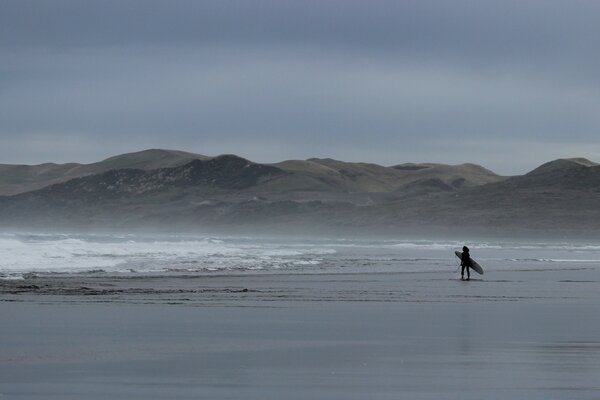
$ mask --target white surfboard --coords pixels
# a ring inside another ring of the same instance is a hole
[[[484,274],[482,267],[474,260],[471,258],[470,257],[471,263],[471,268],[478,273],[482,275]],[[460,259],[462,259],[462,252],[458,251],[455,251],[455,255]]]

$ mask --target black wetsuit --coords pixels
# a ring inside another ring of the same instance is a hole
[[[463,251],[461,257],[461,277],[464,277],[464,272],[466,267],[467,273],[467,279],[470,279],[470,267],[472,266],[469,252],[467,251]]]

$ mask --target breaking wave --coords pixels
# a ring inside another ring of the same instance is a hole
[[[453,253],[461,248],[464,243],[455,241],[410,240],[307,239],[159,235],[0,233],[0,279],[18,279],[26,274],[106,274],[259,273],[318,273],[353,272],[357,273],[392,272],[428,273],[433,272],[455,272],[458,261]],[[488,271],[507,269],[539,269],[541,264],[546,269],[567,268],[585,263],[596,263],[600,258],[600,247],[593,244],[480,242],[467,244],[472,248],[471,254]]]

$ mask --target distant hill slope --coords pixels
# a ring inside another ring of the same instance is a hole
[[[436,180],[454,189],[477,186],[489,183],[499,182],[506,179],[479,165],[468,163],[457,165],[436,164],[434,163],[414,164],[402,164],[391,167],[392,168],[404,172],[407,180],[411,183],[422,181],[429,182]]]
[[[69,202],[93,202],[99,199],[114,198],[125,196],[133,197],[153,193],[185,189],[201,193],[225,193],[244,189],[255,186],[266,180],[285,174],[285,172],[274,167],[253,163],[245,159],[232,155],[224,155],[213,158],[192,160],[186,164],[170,168],[162,168],[145,171],[141,169],[112,169],[102,173],[77,178],[61,183],[49,186],[36,191],[23,193],[12,197],[23,199],[29,199],[54,200],[62,198]]]
[[[600,165],[592,162],[588,160],[579,158],[580,159],[560,159],[546,163],[526,174],[521,176],[515,176],[497,184],[489,187],[488,190],[515,192],[539,191],[552,192],[567,192],[571,191],[594,192],[600,191]]]
[[[511,235],[517,231],[533,231],[543,234],[564,230],[581,235],[600,231],[600,165],[582,160],[558,160],[545,164],[525,175],[502,179],[475,165],[446,166],[435,164],[406,164],[390,168],[375,165],[316,159],[284,162],[271,165],[256,164],[232,154],[203,160],[194,160],[181,166],[151,170],[119,169],[75,179],[30,192],[0,198],[0,223],[4,226],[66,227],[121,229],[135,228],[184,230],[222,228],[270,231],[272,227],[289,232],[339,230],[346,232],[384,232],[388,233],[443,232],[473,235],[483,231]],[[393,192],[351,192],[355,189],[369,190],[396,188]],[[477,175],[494,181],[475,186]]]
[[[410,192],[441,190],[452,190],[502,180],[503,178],[479,166],[471,164],[456,165],[430,164],[406,164],[393,167],[386,167],[370,163],[354,163],[328,159],[314,159],[305,160],[291,160],[269,165],[289,173],[264,183],[258,190],[278,193],[289,192],[382,193],[400,192],[405,188]],[[149,170],[181,166],[193,160],[208,160],[212,157],[197,154],[172,150],[151,149],[143,151],[115,156],[96,163],[88,164],[69,163],[67,164],[13,165],[0,164],[0,195],[12,195],[40,189],[47,186],[68,181],[75,178],[98,174],[111,170],[130,169]]]
[[[207,160],[211,158],[207,156],[198,154],[175,150],[152,149],[132,153],[128,153],[108,158],[100,162],[88,165],[107,170],[112,169],[124,169],[122,168],[149,170],[161,168],[169,168],[176,167],[197,159],[202,160]]]
[[[280,187],[272,186],[275,190],[285,190],[290,187],[294,190],[315,191],[358,192],[390,192],[397,188],[401,175],[394,170],[374,164],[360,163],[351,163],[328,159],[311,159],[307,160],[289,160],[271,165],[293,174]]]
[[[299,178],[292,185],[288,182],[290,188],[308,190],[327,190],[347,192],[396,192],[420,190],[453,190],[458,188],[475,186],[500,181],[504,178],[480,166],[472,164],[453,165],[437,164],[404,164],[391,167],[386,167],[370,163],[352,163],[329,159],[318,159],[314,158],[307,160],[290,160],[271,165],[294,174]]]
[[[545,230],[552,231],[567,229],[574,231],[589,232],[600,228],[600,165],[584,159],[561,159],[547,163],[524,175],[511,177],[502,181],[435,196],[423,196],[412,199],[402,199],[384,206],[385,210],[374,211],[368,218],[372,221],[388,214],[396,213],[398,220],[407,223],[419,223],[450,227],[459,230],[474,227],[503,230],[512,229],[539,231]]]
[[[210,158],[202,155],[173,150],[150,149],[138,152],[124,154],[108,158],[102,161],[90,164],[81,164],[75,163],[59,164],[49,163],[37,165],[18,165],[0,164],[0,195],[11,195],[39,189],[43,187],[62,182],[79,177],[101,173],[113,169],[122,169],[129,168],[147,170],[179,166],[196,159],[205,160]]]
[[[148,171],[137,169],[124,169],[110,170],[103,173],[77,178],[33,191],[11,196],[0,197],[0,220],[7,224],[46,226],[88,226],[95,221],[104,226],[114,226],[122,224],[131,219],[149,220],[155,214],[159,224],[170,224],[182,218],[189,224],[182,211],[204,201],[207,197],[220,195],[226,198],[239,191],[258,185],[262,182],[286,172],[276,168],[257,164],[236,156],[225,155],[203,160],[198,159],[177,167],[155,169]]]
[[[583,171],[590,167],[594,167],[600,165],[585,158],[569,158],[567,159],[558,159],[542,164],[542,165],[526,174],[526,176],[539,176],[557,174],[562,174],[577,170]]]

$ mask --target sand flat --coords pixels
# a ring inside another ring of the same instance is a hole
[[[471,399],[492,398],[531,399],[591,399],[600,397],[600,323],[597,317],[597,269],[585,269],[578,272],[526,273],[490,273],[485,280],[467,282],[425,274],[368,274],[272,275],[150,278],[88,277],[40,277],[27,282],[3,282],[0,309],[5,321],[0,329],[0,394],[7,398],[32,399],[138,399],[157,398],[264,399]]]

